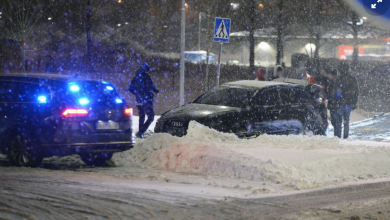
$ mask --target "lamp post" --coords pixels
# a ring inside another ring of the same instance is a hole
[[[198,38],[198,54],[199,64],[201,60],[200,50],[201,52],[201,26],[202,16],[203,12],[199,12],[199,23]]]
[[[180,106],[184,105],[184,83],[185,75],[184,77],[185,69],[185,64],[184,60],[185,56],[185,23],[186,9],[186,5],[185,0],[182,0],[181,17],[181,37],[180,56],[180,100]]]
[[[201,42],[200,44],[201,38],[201,24],[202,12],[200,12],[199,15],[199,23],[198,38],[198,58],[199,60],[200,50],[200,46]]]

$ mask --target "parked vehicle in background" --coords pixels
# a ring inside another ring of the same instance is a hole
[[[176,136],[184,136],[187,132],[189,122],[193,120],[214,129],[222,132],[233,133],[242,138],[249,137],[254,137],[263,134],[284,134],[325,135],[327,124],[327,115],[322,113],[326,109],[317,93],[312,91],[310,85],[306,86],[294,83],[258,81],[239,81],[225,84],[204,94],[191,103],[177,108],[164,113],[157,122],[155,129],[155,133],[169,133]]]
[[[118,93],[111,83],[59,75],[43,74],[1,74],[0,79],[0,151],[7,155],[11,164],[17,166],[36,166],[40,164],[43,158],[54,156],[65,156],[77,153],[87,165],[102,165],[112,157],[113,153],[129,149],[134,145],[132,135],[131,123],[132,111]]]
[[[207,51],[185,51],[185,60],[189,62],[198,63],[206,63],[207,61]],[[215,59],[215,54],[211,53],[210,52],[208,57],[209,59],[209,63],[213,63]]]

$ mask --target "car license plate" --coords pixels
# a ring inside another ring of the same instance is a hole
[[[115,130],[119,129],[119,124],[117,122],[111,121],[106,122],[100,121],[96,123],[96,129],[99,130]]]

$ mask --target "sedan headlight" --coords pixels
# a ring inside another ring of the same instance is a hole
[[[165,120],[158,119],[156,123],[155,130],[155,132],[162,132],[163,131],[164,121]]]

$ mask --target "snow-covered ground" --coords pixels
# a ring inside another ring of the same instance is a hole
[[[165,173],[172,182],[185,182],[189,175],[192,175],[191,182],[199,184],[213,185],[217,187],[240,188],[247,188],[257,194],[319,188],[322,187],[365,180],[372,180],[390,177],[390,143],[356,140],[342,140],[333,137],[279,136],[263,135],[254,139],[240,139],[233,135],[218,132],[195,122],[191,122],[188,133],[185,137],[174,137],[168,134],[155,134],[144,140],[138,140],[134,148],[125,152],[115,154],[112,160],[108,164],[116,167],[114,172],[127,174],[127,168],[140,167],[146,170],[158,170]],[[77,155],[67,157],[46,159],[45,163],[83,164]],[[363,119],[367,118],[367,113],[355,111],[352,115],[356,118]],[[134,132],[138,131],[138,119],[136,115],[133,119],[133,128]],[[155,121],[147,132],[151,134],[155,125]],[[362,125],[373,123],[372,121],[365,121]]]
[[[219,219],[242,218],[247,215],[247,219],[267,216],[278,220],[282,216],[288,219],[319,218],[332,219],[352,213],[371,213],[386,210],[390,196],[375,189],[386,192],[386,181],[390,181],[390,143],[350,139],[346,140],[330,137],[280,136],[263,135],[254,139],[239,139],[234,135],[219,132],[192,121],[185,137],[174,137],[168,134],[154,134],[144,140],[137,139],[136,146],[131,150],[116,154],[108,164],[112,167],[95,168],[85,167],[77,156],[47,158],[44,162],[44,169],[0,167],[0,197],[8,201],[6,205],[0,204],[0,218],[21,218],[38,219],[51,218],[58,213],[63,213],[55,219],[103,218],[118,219],[129,218],[142,219],[146,218],[181,219]],[[377,119],[354,124],[355,127],[373,126],[381,120]],[[133,131],[138,131],[138,117],[134,117]],[[364,120],[364,112],[354,115]],[[367,206],[366,197],[372,201]],[[366,187],[366,183],[377,184]],[[370,211],[366,207],[376,207]],[[23,208],[34,204],[30,209]]]
[[[373,117],[379,113],[375,113],[367,112],[366,111],[359,109],[357,109],[353,111],[352,110],[350,119],[351,123],[352,123],[368,119]]]

